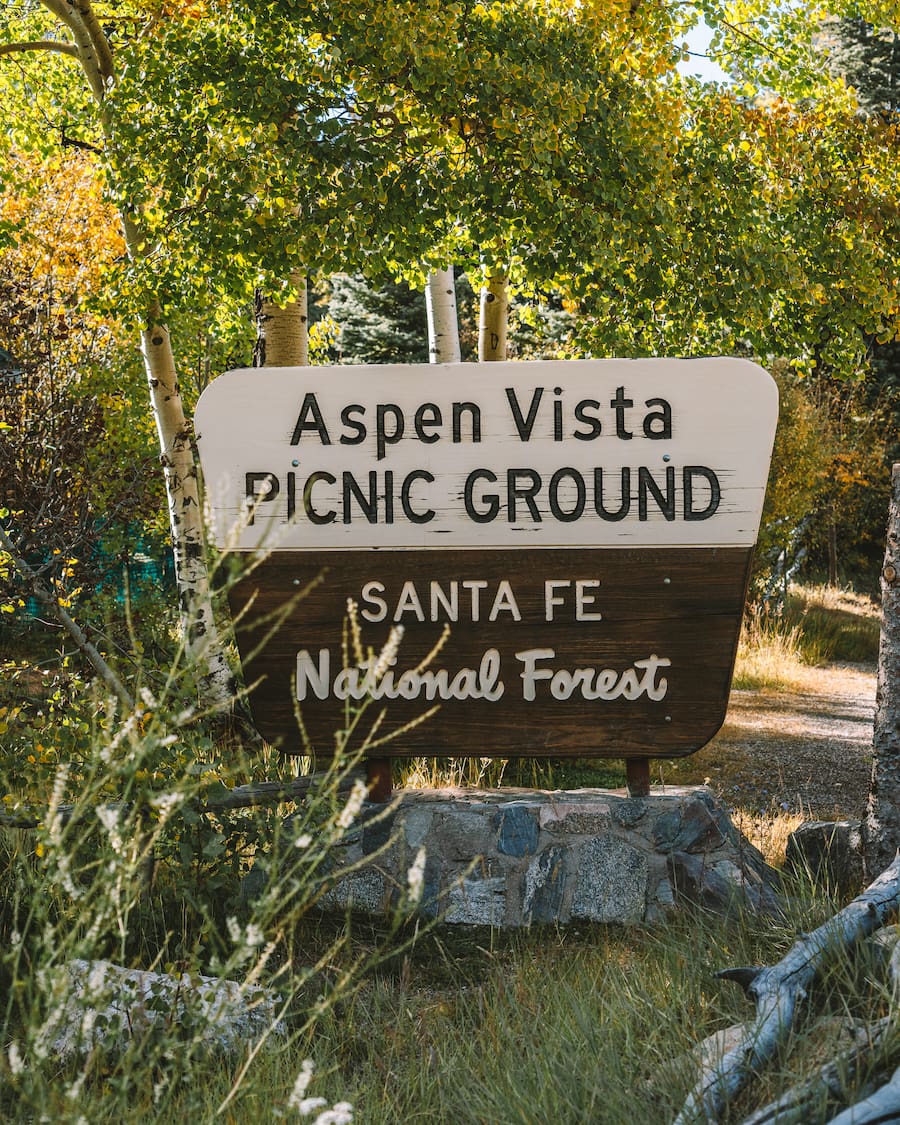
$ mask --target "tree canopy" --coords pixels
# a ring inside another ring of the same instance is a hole
[[[188,634],[207,645],[213,621],[189,608],[209,599],[202,568],[200,499],[182,397],[247,350],[247,312],[256,289],[287,300],[298,272],[400,280],[417,287],[432,269],[454,263],[471,277],[500,275],[527,298],[549,292],[570,318],[566,354],[620,355],[733,353],[786,357],[798,367],[842,375],[856,372],[870,342],[898,336],[898,193],[895,122],[890,116],[858,113],[858,100],[841,76],[821,63],[822,10],[810,1],[786,5],[760,0],[702,0],[677,6],[662,0],[417,0],[234,0],[133,0],[112,6],[87,0],[43,0],[6,9],[0,19],[0,81],[14,126],[5,133],[0,238],[37,259],[43,233],[21,201],[42,198],[47,169],[65,152],[78,153],[81,171],[118,217],[99,232],[75,189],[57,203],[77,217],[50,239],[90,249],[77,299],[140,338],[162,458]],[[716,32],[713,48],[735,78],[731,87],[707,87],[678,75],[685,28],[702,13]],[[892,5],[840,2],[829,14],[860,19],[892,33]]]
[[[35,100],[14,144],[47,146],[56,137],[98,148],[107,191],[126,215],[139,216],[142,253],[104,276],[117,308],[140,321],[153,301],[170,328],[203,309],[220,337],[234,329],[257,285],[277,292],[297,267],[322,275],[357,272],[421,283],[430,265],[501,266],[516,286],[556,288],[582,314],[582,346],[598,354],[753,350],[758,354],[787,353],[851,369],[861,352],[861,333],[886,337],[895,334],[893,250],[896,186],[889,124],[856,120],[842,82],[816,61],[814,45],[823,25],[811,6],[772,7],[759,0],[694,5],[543,2],[273,2],[117,6],[108,28],[109,77],[101,117],[91,116],[70,58],[46,51],[37,64],[23,52],[8,55],[22,98]],[[716,50],[738,79],[734,89],[711,89],[680,79],[677,72],[685,24],[701,10],[717,29]],[[30,7],[28,32],[65,46],[52,3]],[[26,30],[6,16],[9,44]]]

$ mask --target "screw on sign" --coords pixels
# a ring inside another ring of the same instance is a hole
[[[196,428],[217,543],[254,562],[229,594],[233,611],[244,615],[238,637],[258,729],[286,753],[306,753],[294,708],[316,753],[328,757],[347,708],[371,701],[384,716],[373,760],[416,755],[624,757],[633,793],[647,790],[649,758],[687,755],[708,742],[724,719],[752,553],[757,535],[777,414],[777,390],[767,372],[745,360],[707,359],[492,363],[489,379],[478,364],[262,369],[226,373],[209,385],[197,407]]]

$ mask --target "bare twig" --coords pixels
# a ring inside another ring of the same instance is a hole
[[[824,1094],[835,1100],[846,1098],[847,1085],[868,1063],[874,1053],[879,1050],[893,1024],[893,1018],[888,1016],[871,1025],[855,1027],[852,1031],[852,1044],[824,1065],[810,1078],[790,1088],[776,1100],[754,1112],[743,1121],[741,1125],[804,1125],[811,1120]],[[872,1089],[871,1085],[862,1090],[865,1097]]]
[[[329,778],[329,772],[321,771],[287,781],[262,782],[239,786],[203,800],[187,801],[187,805],[201,812],[214,812],[303,800],[314,787]],[[24,809],[20,811],[5,813],[0,812],[0,827],[23,829],[36,829],[43,820],[43,815],[34,809]],[[337,792],[350,791],[357,779],[364,779],[364,770],[357,769],[347,773],[337,781]],[[56,812],[64,824],[71,820],[76,806],[60,805]],[[110,802],[102,807],[118,812],[128,813],[131,807],[130,803]]]
[[[830,1125],[883,1125],[900,1120],[900,1068],[897,1068],[888,1082],[870,1096],[843,1111],[831,1120]]]
[[[88,660],[102,679],[128,710],[133,710],[134,704],[132,697],[119,678],[77,623],[72,618],[49,589],[41,580],[39,576],[18,553],[6,530],[0,524],[0,546],[8,555],[14,567],[28,582],[36,598],[54,614],[74,641],[78,649]]]

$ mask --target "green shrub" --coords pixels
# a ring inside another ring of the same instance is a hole
[[[307,1101],[309,1038],[324,1013],[355,987],[359,967],[397,945],[391,928],[378,948],[326,975],[348,937],[343,926],[316,952],[304,947],[318,900],[332,883],[330,854],[359,814],[366,786],[358,779],[347,797],[348,771],[356,759],[336,760],[293,817],[286,820],[284,807],[210,811],[208,806],[236,781],[290,769],[281,759],[245,761],[231,744],[211,739],[174,679],[158,697],[144,687],[130,715],[79,679],[68,699],[51,692],[49,722],[37,727],[39,707],[24,723],[8,706],[0,778],[5,823],[37,806],[39,822],[34,830],[0,829],[0,1116],[5,1120],[167,1121],[195,1117],[206,1121],[264,1084],[268,1102],[288,1112]],[[216,1018],[186,984],[173,1006],[168,982],[195,981],[207,976],[207,988],[227,987],[247,1012],[257,1013],[236,1049],[220,1048]],[[102,962],[163,975],[150,979],[150,994],[125,1003],[121,1018],[105,1011],[108,988],[98,967]],[[245,876],[262,850],[279,857],[252,896],[245,893]],[[72,1019],[72,1003],[84,1043],[63,1055],[54,1044]],[[69,996],[76,973],[96,978],[95,993],[78,1002]],[[116,1018],[127,1025],[124,1044],[109,1042]],[[56,737],[66,709],[73,725],[61,740]],[[333,1120],[349,1120],[349,1108],[337,1106]]]

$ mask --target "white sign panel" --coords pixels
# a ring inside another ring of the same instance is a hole
[[[194,423],[218,542],[238,550],[449,549],[719,546],[752,546],[757,536],[777,415],[777,388],[767,372],[748,361],[726,358],[519,362],[422,366],[389,365],[256,369],[227,372],[203,391]]]

